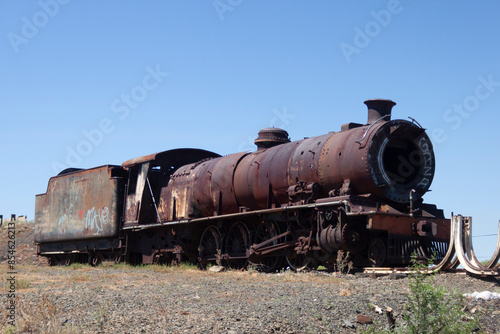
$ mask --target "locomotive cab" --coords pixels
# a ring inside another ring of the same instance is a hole
[[[200,149],[175,149],[145,156],[126,161],[122,165],[128,172],[128,181],[125,194],[125,203],[123,216],[124,226],[133,226],[139,224],[154,224],[169,220],[161,217],[168,216],[167,212],[173,208],[165,208],[161,201],[161,197],[162,189],[167,186],[171,177],[180,167],[190,163],[210,158],[221,157],[218,154]]]

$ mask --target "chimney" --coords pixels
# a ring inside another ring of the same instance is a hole
[[[372,124],[382,117],[384,117],[384,121],[389,121],[391,118],[391,113],[392,107],[397,104],[391,100],[383,99],[372,99],[364,101],[368,108],[368,119],[367,124]]]

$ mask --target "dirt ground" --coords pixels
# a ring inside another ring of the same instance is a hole
[[[16,264],[30,264],[35,265],[39,264],[39,259],[36,253],[36,248],[34,242],[34,223],[16,223],[14,229],[8,222],[4,222],[2,227],[0,229],[0,263],[6,262],[9,248],[9,241],[15,241],[16,253],[15,255],[16,259]],[[40,263],[41,264],[46,263],[43,258]],[[11,234],[13,230],[15,234]],[[10,229],[11,233],[8,233]]]
[[[9,297],[10,268],[7,262],[9,234],[5,226],[0,229],[0,270],[4,284],[0,302],[6,312],[0,315],[0,333],[8,332],[10,300],[15,300],[15,333],[270,333],[355,333],[367,329],[371,322],[378,328],[386,328],[388,324],[386,313],[378,314],[375,307],[392,309],[397,323],[402,323],[409,289],[409,278],[383,276],[372,278],[361,275],[346,275],[338,276],[323,272],[266,274],[255,271],[227,271],[219,273],[180,267],[112,265],[108,263],[98,267],[77,264],[66,267],[49,267],[45,261],[38,259],[33,241],[33,224],[18,224],[15,230],[16,251],[15,276],[15,298]],[[436,275],[435,284],[460,294],[484,291],[500,292],[499,279],[482,279],[460,274],[447,273]],[[462,306],[470,316],[480,319],[480,333],[500,333],[500,300],[483,301],[466,298]]]

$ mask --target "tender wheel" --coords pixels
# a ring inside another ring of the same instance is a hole
[[[226,238],[225,251],[228,255],[227,263],[229,268],[236,269],[244,269],[248,261],[247,252],[250,246],[250,234],[247,227],[244,223],[239,222],[232,225],[228,233]]]
[[[380,267],[386,264],[387,256],[387,252],[386,245],[383,239],[379,238],[374,238],[371,242],[368,249],[368,259],[373,267]]]
[[[200,239],[200,243],[198,249],[199,255],[198,260],[198,264],[201,269],[205,269],[208,263],[220,264],[221,246],[222,245],[221,236],[219,230],[214,226],[208,226],[204,231]]]
[[[118,264],[122,261],[122,257],[123,258],[121,249],[119,250],[114,254],[113,259],[114,264]]]
[[[90,258],[90,264],[95,267],[95,266],[99,266],[102,262],[103,261],[103,257],[101,253],[100,252],[96,252],[92,254]]]
[[[71,255],[66,255],[64,258],[64,265],[66,266],[70,266],[73,262],[74,264],[75,260],[76,256],[73,254],[69,254]]]
[[[280,233],[277,224],[269,221],[261,223],[257,229],[254,241],[255,244],[259,244],[269,239],[276,237]],[[260,257],[258,264],[263,272],[271,272],[275,270],[280,268],[282,263],[282,257],[274,255],[264,255]],[[272,242],[267,244],[264,247],[272,246],[278,244],[278,239]]]
[[[49,266],[53,266],[57,265],[57,260],[56,256],[52,255],[47,257],[48,263]]]

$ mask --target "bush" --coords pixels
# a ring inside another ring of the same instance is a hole
[[[413,265],[414,273],[410,274],[410,278],[409,282],[410,290],[408,297],[407,310],[404,316],[406,323],[403,333],[470,333],[478,328],[478,319],[471,318],[463,309],[463,296],[457,292],[447,292],[444,287],[434,285],[433,280],[434,274],[429,275],[423,271],[428,267],[414,262]]]
[[[408,299],[403,315],[404,323],[398,323],[394,329],[389,329],[381,330],[371,326],[366,333],[410,333],[414,334],[443,333],[471,333],[475,331],[479,328],[479,320],[472,317],[463,310],[463,296],[459,293],[455,291],[449,292],[443,287],[433,284],[434,274],[428,274],[424,271],[428,268],[426,265],[413,261],[411,268],[413,272],[409,276],[409,285],[410,291],[407,297]]]

